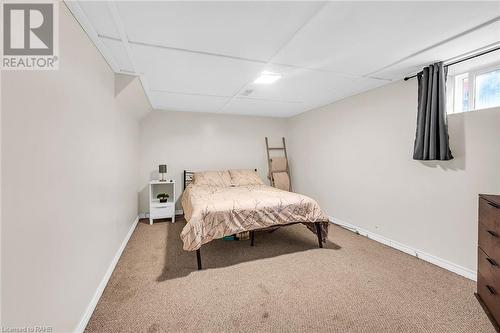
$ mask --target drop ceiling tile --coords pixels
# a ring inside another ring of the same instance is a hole
[[[484,70],[496,68],[500,65],[500,50],[497,50],[485,55],[462,62],[453,66],[448,67],[448,76],[451,76],[464,73],[473,70],[479,69]]]
[[[305,67],[323,68],[344,73],[363,75],[373,72],[412,54],[485,22],[486,21],[500,15],[500,2],[337,2],[331,2],[305,27],[296,36],[279,54],[272,62],[290,64]]]
[[[273,101],[244,98],[235,98],[222,109],[218,112],[222,113],[246,115],[258,116],[281,117],[287,117],[304,111],[304,107],[303,103],[292,103]]]
[[[79,5],[92,25],[97,34],[115,38],[119,38],[120,35],[112,19],[107,3],[104,1],[78,1]]]
[[[310,110],[327,105],[350,96],[353,96],[369,90],[377,88],[385,85],[391,83],[390,81],[379,80],[375,80],[368,78],[358,78],[354,80],[347,80],[343,83],[342,87],[338,87],[332,95],[330,96],[319,97],[314,100],[308,103],[308,107],[306,111]]]
[[[102,38],[100,39],[107,49],[119,67],[120,70],[126,72],[130,73],[134,73],[133,65],[130,61],[124,46],[121,41],[111,40]]]
[[[161,48],[137,45],[131,45],[138,72],[146,74],[151,90],[162,90],[174,92],[191,93],[222,96],[232,96],[244,85],[255,78],[263,67],[263,64],[226,58],[173,50]]]
[[[136,70],[140,73],[152,105],[156,108],[179,111],[214,112],[286,117],[325,105],[340,99],[383,85],[431,62],[450,58],[485,46],[499,40],[498,23],[413,56],[412,55],[500,15],[500,2],[341,2],[318,3],[313,2],[163,2],[135,1],[117,3],[118,13],[123,21],[126,35],[132,42],[131,47]],[[113,59],[121,70],[132,71],[133,67],[122,44],[108,38],[96,38],[94,33],[119,39],[119,34],[105,2],[78,1],[85,18],[77,9],[74,13],[77,18],[90,23],[92,30],[89,34],[109,59]],[[272,85],[256,85],[252,83],[263,70],[280,72],[284,76]],[[288,41],[286,45],[269,66],[265,63]],[[376,71],[373,76],[387,79],[381,80],[361,76]],[[241,96],[241,91],[252,90],[248,97]],[[147,44],[162,44],[163,48],[147,46]],[[228,55],[219,58],[213,54]],[[236,98],[229,97],[240,91]],[[189,49],[200,52],[185,52]]]
[[[296,68],[285,66],[272,65],[265,68],[266,70],[279,73],[282,75],[281,79],[272,84],[250,84],[243,90],[252,91],[247,97],[271,100],[306,103],[308,105],[312,103],[317,104],[326,101],[330,101],[337,97],[351,93],[355,93],[360,90],[378,86],[388,83],[388,81],[379,80],[368,78],[353,77],[325,71],[311,70],[300,68]]]
[[[177,94],[155,91],[151,91],[149,94],[153,108],[157,109],[173,111],[203,112],[216,112],[222,108],[229,100],[229,98],[209,96]]]
[[[417,55],[382,71],[375,73],[376,76],[395,80],[400,79],[408,75],[414,74],[429,64],[439,61],[445,61],[449,59],[455,58],[482,48],[488,45],[500,44],[500,21],[448,42]],[[486,64],[491,63],[500,62],[500,51],[495,55],[477,58],[480,64],[482,63]]]
[[[168,2],[133,1],[117,3],[119,13],[124,23],[128,38],[133,41],[214,53],[266,61],[270,59],[285,42],[293,36],[297,29],[307,21],[323,4],[318,2],[242,2]]]

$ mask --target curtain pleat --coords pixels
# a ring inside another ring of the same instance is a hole
[[[418,104],[417,123],[413,159],[418,160],[450,160],[454,158],[449,147],[449,140],[447,124],[446,103],[446,74],[447,70],[444,66],[442,61],[424,68],[422,72],[417,75],[418,83]]]

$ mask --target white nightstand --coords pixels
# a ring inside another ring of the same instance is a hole
[[[149,215],[150,225],[152,224],[154,219],[171,218],[173,224],[175,221],[175,181],[171,180],[164,181],[160,181],[156,180],[149,183],[149,191],[150,211]],[[157,196],[160,193],[168,193],[169,197],[167,202],[161,203]]]

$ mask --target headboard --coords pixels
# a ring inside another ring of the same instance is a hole
[[[193,180],[194,173],[195,172],[191,171],[184,170],[183,175],[183,180],[184,188],[182,189],[186,189],[186,188]]]
[[[184,188],[182,189],[186,189],[186,187],[193,181],[194,173],[196,172],[192,171],[184,170],[183,175],[183,182]],[[254,169],[255,172],[257,172],[257,169]]]

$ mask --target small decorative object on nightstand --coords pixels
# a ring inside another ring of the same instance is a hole
[[[160,203],[163,203],[168,202],[169,194],[167,193],[161,193],[157,195],[157,199],[159,199]]]
[[[165,181],[158,180],[149,182],[149,199],[150,203],[149,206],[150,210],[149,216],[150,224],[152,224],[154,219],[172,218],[172,223],[176,222],[175,221],[175,183],[173,180]]]
[[[167,165],[161,164],[163,165],[159,165],[159,173],[161,174],[161,178],[160,181],[164,182],[166,181],[164,177],[167,172]]]

